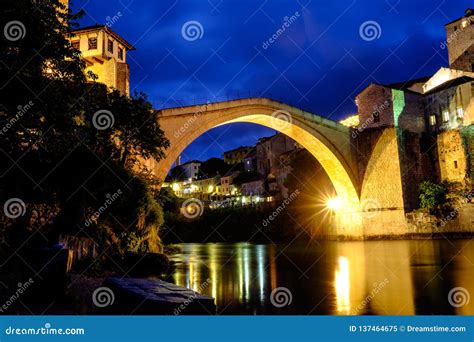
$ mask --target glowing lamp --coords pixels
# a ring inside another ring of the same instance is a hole
[[[339,197],[335,197],[328,200],[326,204],[327,208],[334,211],[339,210],[342,206],[342,201]]]

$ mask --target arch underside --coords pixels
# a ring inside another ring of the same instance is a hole
[[[170,140],[170,146],[167,157],[158,163],[157,176],[164,180],[174,162],[184,149],[196,139],[210,129],[227,124],[241,122],[252,123],[268,127],[278,131],[290,137],[306,149],[317,159],[328,175],[338,195],[342,199],[346,206],[351,208],[351,211],[356,211],[359,204],[359,197],[355,179],[347,161],[339,150],[337,144],[346,144],[350,142],[343,139],[338,142],[332,142],[312,126],[292,115],[290,121],[281,120],[275,113],[275,108],[252,108],[254,109],[220,111],[219,113],[207,113],[194,122],[192,126],[187,128],[182,135],[176,137],[176,118],[169,117],[159,122]],[[189,122],[189,118],[181,117],[182,122]],[[167,124],[174,121],[173,127]]]

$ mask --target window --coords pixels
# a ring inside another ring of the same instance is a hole
[[[88,38],[88,49],[90,50],[97,49],[97,37],[92,37],[94,38]]]
[[[457,169],[458,167],[458,162],[456,159],[454,162],[454,168]]]
[[[432,126],[436,125],[436,117],[435,115],[431,115],[430,118],[430,125]]]
[[[75,50],[80,50],[80,40],[76,40],[71,42],[72,48],[77,49]]]
[[[464,20],[462,23],[462,27],[464,28],[467,27],[467,20]]]
[[[444,111],[443,114],[443,122],[449,122],[450,120],[450,116],[449,111]]]
[[[111,53],[113,53],[113,40],[109,39],[108,40],[108,51]]]
[[[460,108],[457,108],[457,117],[459,118],[463,118],[464,116],[464,111],[462,107],[458,107]]]
[[[123,60],[124,55],[123,50],[124,49],[119,47],[118,52],[118,58],[121,60]]]
[[[458,27],[456,26],[454,26],[454,31],[457,31]]]

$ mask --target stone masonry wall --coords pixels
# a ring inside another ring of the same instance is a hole
[[[415,212],[407,214],[407,234],[422,234],[451,233],[449,234],[458,233],[462,234],[465,233],[474,233],[474,203],[464,204],[462,208],[458,209],[458,215],[451,219],[447,218],[441,219],[439,218],[424,212]]]
[[[437,142],[439,161],[440,173],[441,181],[454,182],[461,182],[465,179],[467,167],[467,158],[464,149],[463,140],[460,130],[451,130],[449,131],[441,132],[437,137]]]
[[[450,65],[452,69],[462,70],[470,72],[474,72],[473,68],[474,58],[474,46],[471,46],[454,61]]]
[[[446,26],[446,32],[448,47],[449,61],[451,65],[455,60],[456,60],[472,45],[474,34],[474,25],[470,25],[472,20],[473,22],[474,18],[472,15],[470,18],[463,18],[457,21]],[[463,21],[466,21],[466,25],[463,25]]]
[[[392,97],[390,89],[381,85],[375,84],[371,84],[361,93],[356,97],[356,101],[358,108],[359,118],[360,122],[359,129],[363,131],[367,128],[375,128],[379,127],[394,126],[392,106]]]
[[[358,152],[365,153],[368,160],[363,179],[361,192],[362,218],[365,237],[388,235],[401,235],[405,233],[406,228],[402,182],[400,177],[401,173],[397,133],[396,128],[385,128],[381,133],[376,130],[368,130],[361,135],[362,138],[360,142],[367,141],[371,142],[370,148],[366,148]]]

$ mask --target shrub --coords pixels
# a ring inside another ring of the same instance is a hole
[[[420,184],[420,196],[419,194],[420,202],[420,207],[424,209],[434,210],[436,208],[442,205],[446,200],[446,188],[442,185],[434,183],[430,181],[425,181]]]

